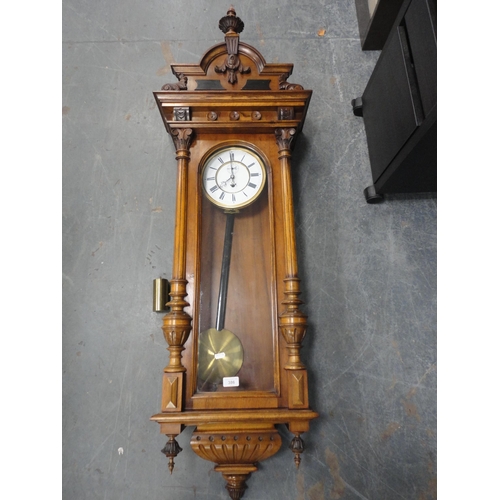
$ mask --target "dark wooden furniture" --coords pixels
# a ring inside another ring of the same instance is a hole
[[[356,9],[362,50],[382,50],[384,44],[387,39],[404,0],[355,0]]]
[[[437,54],[436,0],[405,0],[400,10],[362,97],[352,100],[354,114],[364,119],[373,180],[373,185],[365,189],[365,197],[370,204],[383,200],[383,194],[392,193],[437,192],[437,167],[436,163],[437,135],[437,72],[436,68]]]
[[[195,426],[190,446],[199,457],[213,462],[226,480],[230,497],[234,500],[243,496],[249,474],[257,470],[257,463],[275,454],[281,447],[281,436],[275,425],[285,424],[293,435],[290,446],[298,466],[303,448],[302,434],[318,414],[309,408],[307,369],[301,360],[300,349],[307,327],[307,316],[302,312],[297,264],[291,177],[292,143],[303,127],[312,91],[287,81],[292,72],[293,64],[268,64],[255,48],[238,40],[244,25],[232,7],[219,23],[226,40],[210,48],[198,64],[176,64],[171,67],[179,82],[164,85],[161,91],[154,93],[164,124],[175,145],[177,165],[176,185],[177,195],[172,278],[170,284],[169,312],[163,318],[163,332],[171,355],[163,375],[161,412],[151,417],[169,439],[163,451],[168,458],[171,472],[180,449],[175,438],[187,426]]]

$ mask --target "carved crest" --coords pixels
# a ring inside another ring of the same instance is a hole
[[[244,30],[244,23],[236,14],[234,8],[230,7],[226,15],[219,20],[219,28],[224,34],[224,42],[218,44],[209,49],[202,58],[199,64],[171,64],[172,71],[177,78],[178,83],[168,83],[162,86],[162,91],[195,91],[232,90],[295,91],[303,91],[303,86],[286,81],[293,71],[293,64],[283,63],[274,63],[268,64],[258,50],[240,40],[239,34]]]
[[[223,65],[214,67],[217,73],[227,73],[227,80],[230,84],[234,84],[238,81],[237,76],[238,71],[241,74],[250,73],[251,69],[247,66],[243,66],[238,56],[239,34],[244,28],[244,24],[239,17],[236,16],[236,12],[232,6],[228,11],[226,16],[220,19],[219,24],[219,28],[226,34],[225,39],[228,55]]]

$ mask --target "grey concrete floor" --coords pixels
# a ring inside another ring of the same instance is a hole
[[[428,500],[436,498],[436,199],[431,196],[392,196],[382,205],[367,205],[362,190],[372,182],[362,119],[353,116],[350,101],[362,93],[379,54],[361,52],[354,0],[305,2],[256,0],[233,5],[246,26],[240,40],[255,46],[269,62],[292,62],[295,66],[291,81],[314,91],[306,123],[294,153],[294,185],[300,277],[310,326],[302,354],[309,368],[311,406],[321,414],[304,437],[307,446],[298,472],[286,446],[249,479],[245,500],[311,499]],[[197,63],[208,48],[224,40],[217,23],[230,6],[227,2],[110,0],[106,2],[63,0],[63,500],[175,500],[228,498],[221,475],[189,449],[190,428],[177,439],[182,449],[171,477],[161,450],[166,441],[149,417],[160,409],[161,372],[168,358],[159,315],[151,312],[153,278],[170,278],[175,197],[171,176],[175,170],[174,147],[163,126],[152,93],[173,80],[170,63]],[[292,437],[281,429],[285,444]]]

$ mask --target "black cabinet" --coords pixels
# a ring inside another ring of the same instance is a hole
[[[436,5],[435,0],[405,0],[402,5],[369,81],[362,96],[352,101],[354,114],[364,118],[373,181],[373,185],[365,189],[365,195],[368,202],[372,203],[383,200],[383,194],[398,193],[437,192],[437,163],[436,159],[437,139],[437,78]]]
[[[398,14],[404,0],[355,0],[356,9],[362,50],[382,50],[384,44]]]

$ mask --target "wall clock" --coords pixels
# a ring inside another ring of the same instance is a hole
[[[307,329],[307,316],[301,311],[300,286],[297,265],[291,174],[292,145],[303,125],[312,92],[287,81],[293,69],[293,64],[268,64],[255,48],[238,40],[244,25],[231,7],[218,24],[225,35],[224,41],[207,50],[199,64],[173,64],[172,70],[178,81],[154,93],[164,124],[175,145],[177,162],[176,217],[170,297],[162,327],[170,355],[163,377],[161,411],[150,418],[160,424],[160,431],[169,437],[163,452],[168,458],[170,472],[174,467],[174,459],[181,450],[175,438],[188,426],[194,426],[190,447],[199,456],[214,463],[227,482],[226,487],[232,500],[241,498],[247,486],[246,481],[259,462],[275,454],[282,444],[276,425],[285,424],[292,434],[290,445],[298,467],[304,446],[301,436],[318,414],[309,408],[307,370],[300,356],[300,348]]]

